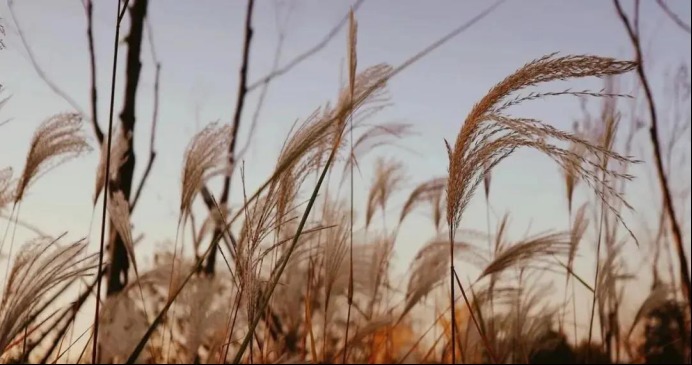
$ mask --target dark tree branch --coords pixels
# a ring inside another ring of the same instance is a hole
[[[120,13],[118,17],[118,23],[120,23],[124,17],[129,3],[129,0],[124,0],[124,4]],[[120,2],[123,0],[117,0]]]
[[[153,164],[157,154],[154,148],[156,129],[158,109],[159,99],[159,88],[160,64],[156,63],[156,77],[154,89],[154,114],[152,123],[149,155],[146,167],[143,175],[138,186],[133,200],[131,204],[131,210],[133,210],[138,202],[145,183],[153,166]]]
[[[120,191],[128,202],[131,198],[134,169],[136,161],[134,150],[134,140],[136,117],[136,97],[142,67],[140,59],[145,18],[148,4],[148,0],[135,0],[129,9],[130,17],[130,29],[126,41],[128,49],[126,64],[125,86],[123,107],[120,114],[121,127],[123,134],[132,136],[128,140],[126,162],[120,166],[117,175],[117,179],[111,182],[111,194]],[[111,270],[109,273],[107,295],[112,295],[121,291],[128,283],[129,258],[123,241],[114,226],[110,229]]]
[[[229,145],[228,160],[229,172],[225,175],[220,201],[220,206],[226,206],[228,201],[230,186],[230,182],[235,163],[235,149],[240,122],[241,117],[247,91],[247,78],[250,46],[253,33],[252,24],[252,16],[254,5],[254,0],[248,0],[245,23],[245,28],[242,63],[239,74],[239,82],[237,100],[232,125],[232,138]],[[205,273],[209,274],[213,274],[214,270],[217,250],[213,249],[210,254],[205,265]],[[217,226],[214,231],[214,236],[218,235],[222,233]]]
[[[239,81],[236,107],[233,118],[232,127],[232,137],[229,146],[229,166],[233,169],[235,162],[235,147],[237,140],[237,136],[240,125],[240,121],[248,88],[247,87],[247,78],[250,46],[253,33],[252,24],[251,24],[254,5],[254,0],[249,0],[246,13],[245,26],[245,31],[242,62],[239,74]],[[220,200],[222,205],[228,202],[231,173],[226,175]]]
[[[689,34],[691,31],[690,25],[685,23],[680,17],[671,10],[663,0],[657,0],[657,3],[669,18],[677,25],[683,30]]]
[[[280,68],[271,72],[267,75],[249,85],[248,87],[248,91],[252,91],[258,87],[269,82],[273,79],[281,76],[289,71],[298,65],[324,48],[336,35],[343,28],[347,22],[349,17],[348,12],[342,19],[321,41],[311,48],[296,57]],[[352,7],[352,11],[356,11],[358,7],[362,4],[363,0],[357,0]]]
[[[104,135],[98,122],[97,84],[97,77],[95,55],[93,32],[93,4],[92,0],[87,0],[84,5],[87,17],[87,34],[89,49],[91,77],[91,95],[92,117],[92,122],[95,134],[99,145],[102,145],[104,139]]]
[[[663,164],[662,157],[661,146],[659,141],[658,122],[657,113],[652,91],[650,87],[644,66],[638,28],[634,28],[621,6],[619,0],[613,0],[618,14],[625,28],[634,48],[637,65],[637,73],[645,93],[649,108],[649,116],[651,120],[651,124],[649,130],[654,152],[655,164],[660,186],[662,191],[663,204],[663,208],[668,216],[679,261],[679,267],[682,285],[682,291],[688,305],[688,309],[692,310],[692,299],[690,296],[690,276],[685,255],[681,229],[674,208],[672,197]]]
[[[254,112],[247,139],[244,146],[240,150],[237,155],[238,159],[241,159],[245,154],[251,143],[259,118],[268,90],[270,82],[262,83],[262,87],[257,105]],[[278,69],[285,38],[285,31],[287,20],[290,14],[290,10],[283,23],[279,24],[277,13],[276,22],[279,32],[277,46],[275,51],[271,74]]]
[[[152,56],[152,60],[156,68],[155,75],[153,112],[151,133],[150,140],[150,149],[148,161],[144,173],[138,186],[133,200],[129,207],[133,211],[138,201],[146,181],[150,173],[157,154],[154,148],[155,142],[156,128],[158,117],[159,95],[159,82],[161,65],[156,56],[153,39],[153,35],[150,23],[149,21],[145,19],[147,34]]]

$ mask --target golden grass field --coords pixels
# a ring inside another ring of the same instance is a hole
[[[233,121],[210,123],[189,140],[180,169],[179,196],[178,224],[171,249],[157,252],[152,265],[137,264],[140,238],[132,233],[132,215],[145,182],[134,181],[133,125],[138,72],[135,62],[140,56],[147,0],[131,0],[122,16],[128,19],[127,37],[119,56],[128,60],[125,78],[123,111],[95,120],[89,111],[50,115],[34,132],[23,167],[0,169],[0,210],[7,218],[0,227],[4,291],[0,308],[0,346],[3,362],[64,363],[361,363],[690,363],[690,277],[685,248],[690,244],[681,227],[690,226],[676,215],[669,171],[673,143],[657,131],[659,118],[643,61],[636,22],[615,2],[619,17],[631,38],[632,58],[618,59],[596,55],[547,54],[516,62],[516,70],[490,88],[461,119],[457,136],[445,136],[448,174],[428,177],[412,189],[405,188],[407,160],[377,159],[365,203],[354,204],[353,179],[360,155],[378,153],[378,147],[405,141],[412,131],[411,124],[379,122],[378,114],[393,103],[387,91],[388,82],[446,41],[445,37],[399,65],[360,65],[358,52],[358,21],[353,10],[346,19],[345,80],[333,103],[320,105],[293,126],[271,171],[259,186],[245,186],[244,163],[235,159],[236,139],[247,83],[244,71],[250,60],[252,0],[248,4],[238,99]],[[470,200],[476,196],[491,202],[494,169],[502,169],[519,149],[531,149],[551,159],[563,178],[553,183],[563,185],[565,224],[515,239],[507,237],[513,213],[507,212],[490,232],[463,228]],[[96,152],[100,160],[96,171],[84,174],[93,177],[94,227],[99,227],[101,251],[86,253],[87,240],[40,236],[28,242],[14,242],[16,226],[34,222],[20,210],[27,193],[46,174],[59,174],[63,163]],[[641,235],[628,218],[633,210],[625,190],[634,177],[631,167],[644,162],[634,157],[632,141],[636,133],[644,134],[653,151],[644,158],[652,165],[660,220],[649,235]],[[514,113],[518,106],[539,100],[547,104],[554,98],[575,98],[598,109],[598,114],[572,116],[576,121],[572,130],[562,130],[545,121]],[[401,227],[411,223],[414,211],[437,232],[416,254],[403,279],[391,271]],[[682,118],[673,122],[683,143],[689,143],[690,79],[687,71],[672,78]],[[601,78],[602,90],[534,89],[584,78]],[[639,121],[628,120],[623,101],[635,99],[646,105]],[[231,174],[241,176],[243,201],[231,201],[228,194]],[[644,267],[626,268],[625,253],[656,256]],[[595,276],[579,274],[580,252],[594,248],[595,260],[580,263],[595,268]],[[633,95],[618,85],[623,74],[639,79],[642,90]],[[643,292],[635,311],[623,310],[624,291]],[[577,292],[588,297],[587,318],[577,318]],[[139,153],[138,164],[154,163],[153,155]],[[224,185],[219,195],[207,187],[212,180]],[[0,121],[5,120],[1,107],[13,100],[6,94],[0,100]],[[92,1],[84,1],[90,33]],[[390,198],[401,192],[405,203],[395,207]],[[397,225],[386,224],[385,212],[396,214]],[[637,280],[638,272],[653,276],[652,284]],[[193,203],[206,206],[204,217],[194,213]],[[453,30],[450,38],[472,24]],[[86,136],[96,135],[96,147]],[[576,199],[578,191],[588,199]]]

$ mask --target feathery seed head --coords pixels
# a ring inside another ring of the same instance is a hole
[[[505,114],[504,110],[523,101],[537,98],[565,94],[561,93],[536,94],[507,101],[509,95],[528,87],[551,81],[592,76],[600,77],[620,74],[635,69],[636,63],[595,56],[566,56],[560,57],[550,54],[527,64],[492,88],[472,109],[461,128],[453,148],[447,143],[449,158],[449,181],[447,187],[447,220],[452,236],[458,227],[463,213],[475,190],[487,172],[518,148],[529,147],[542,152],[562,166],[574,165],[578,162],[589,162],[573,152],[558,147],[549,143],[548,138],[581,144],[589,151],[599,152],[622,162],[634,162],[634,161],[592,144],[572,134],[558,130],[538,120],[527,118],[516,118]],[[599,176],[581,167],[577,172],[590,186],[603,185]],[[593,189],[604,199],[607,194],[622,200],[621,196],[614,190]],[[603,171],[610,176],[619,174],[604,167]],[[589,93],[594,96],[613,96],[600,93]]]
[[[81,129],[82,119],[78,113],[62,113],[51,117],[41,124],[33,136],[23,172],[19,180],[14,198],[15,202],[21,201],[27,188],[43,173],[55,166],[90,150],[89,146]]]
[[[220,125],[216,122],[210,124],[194,136],[186,149],[181,179],[182,183],[180,214],[181,220],[185,220],[190,211],[195,196],[204,183],[212,177],[227,173],[230,166],[227,166],[226,154],[232,138],[231,127],[227,125]]]

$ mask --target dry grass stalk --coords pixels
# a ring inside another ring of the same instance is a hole
[[[349,211],[350,215],[349,224],[349,278],[347,296],[348,305],[346,323],[346,328],[344,338],[344,352],[342,362],[346,362],[348,351],[348,343],[354,292],[354,276],[353,264],[354,259],[353,250],[354,201],[353,200],[354,190],[353,169],[351,166],[350,173],[350,207]],[[349,35],[348,39],[349,63],[349,81],[350,103],[353,103],[353,99],[355,91],[355,80],[357,65],[357,52],[356,48],[357,38],[357,25],[354,14],[353,9],[349,13]],[[350,134],[349,139],[351,143],[348,162],[354,161],[353,121],[351,119],[350,124]],[[351,110],[351,118],[353,114]]]
[[[15,203],[23,199],[26,189],[41,175],[53,167],[90,149],[81,130],[82,122],[81,117],[75,113],[62,113],[51,117],[41,124],[33,136],[23,172],[18,183],[14,199]]]

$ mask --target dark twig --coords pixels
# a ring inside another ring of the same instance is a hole
[[[235,149],[240,122],[247,92],[247,78],[250,46],[253,33],[252,24],[252,16],[254,5],[254,0],[248,0],[245,22],[245,30],[242,62],[239,74],[239,82],[236,106],[233,118],[232,127],[232,138],[229,145],[228,156],[228,164],[229,170],[224,179],[220,202],[221,206],[226,206],[228,201],[230,186],[230,182],[235,162]],[[209,274],[213,274],[214,270],[217,250],[213,250],[209,256],[205,268],[205,273]],[[217,226],[214,231],[214,236],[222,234],[222,232]]]
[[[262,87],[257,105],[254,112],[247,139],[244,146],[240,150],[237,155],[237,159],[241,159],[244,155],[249,147],[258,123],[260,113],[262,109],[269,88],[270,82],[262,83]],[[279,32],[277,45],[275,51],[273,63],[271,72],[275,72],[278,68],[285,38],[285,31],[288,15],[280,25],[278,19],[276,19],[277,27]]]
[[[692,299],[690,296],[690,276],[684,249],[681,229],[676,215],[670,190],[663,164],[661,148],[659,140],[657,113],[652,91],[648,81],[644,66],[638,28],[633,27],[618,0],[613,0],[616,10],[626,29],[635,51],[637,66],[636,70],[645,93],[649,108],[649,116],[651,120],[651,124],[649,130],[654,152],[655,162],[660,187],[662,191],[663,207],[668,216],[671,227],[679,261],[679,267],[682,285],[681,285],[683,293],[688,305],[688,309],[692,311]],[[639,2],[635,4],[638,6]]]
[[[239,74],[239,82],[236,105],[232,125],[232,137],[229,146],[229,167],[232,169],[235,163],[235,149],[240,122],[241,117],[247,92],[247,80],[249,53],[253,31],[251,22],[254,5],[254,0],[248,0],[245,23],[245,33],[243,49],[243,55],[242,62]],[[231,174],[226,175],[220,200],[221,205],[226,204],[228,200]]]
[[[273,79],[286,73],[298,65],[324,48],[336,35],[344,27],[348,20],[349,17],[348,12],[337,25],[318,43],[314,46],[290,61],[285,65],[254,82],[248,86],[248,91],[252,91],[258,87],[269,82]],[[351,9],[355,12],[358,7],[362,4],[363,0],[357,0]]]
[[[125,39],[127,47],[127,53],[125,59],[125,82],[122,108],[119,114],[121,132],[130,137],[127,141],[125,162],[119,165],[115,178],[110,180],[110,185],[111,194],[118,192],[129,202],[132,198],[132,194],[136,156],[134,150],[135,127],[137,119],[136,112],[137,93],[142,67],[141,58],[142,42],[144,30],[144,21],[147,12],[148,0],[135,0],[128,9],[129,15],[129,31]],[[107,285],[107,295],[112,295],[121,291],[129,282],[128,274],[130,263],[130,259],[123,238],[111,224],[109,236],[109,242],[111,269],[108,274]]]
[[[119,24],[122,20],[124,16],[127,9],[128,3],[129,5],[129,0],[124,0],[124,5],[121,10],[118,16],[118,22]],[[118,0],[119,2],[122,0]]]
[[[38,75],[49,87],[52,91],[62,98],[76,111],[84,117],[88,116],[79,106],[77,102],[73,99],[55,83],[50,79],[38,63],[33,52],[26,39],[14,11],[14,0],[8,0],[8,8],[14,21],[19,36],[23,46],[34,69]]]
[[[152,59],[156,68],[155,75],[153,112],[150,142],[150,150],[147,164],[144,173],[136,190],[136,192],[131,204],[131,210],[134,210],[142,191],[144,185],[150,173],[157,154],[154,148],[155,143],[156,127],[158,118],[159,96],[159,85],[161,65],[157,59],[154,47],[152,30],[149,21],[145,19],[146,30],[152,55]]]
[[[657,0],[657,3],[669,18],[677,25],[683,30],[689,34],[691,31],[690,25],[685,23],[680,17],[671,10],[663,0]]]
[[[92,122],[95,135],[100,146],[103,143],[104,135],[98,122],[97,84],[95,53],[93,31],[93,4],[92,0],[87,0],[84,5],[87,17],[87,35],[89,48],[91,79],[91,92]]]

